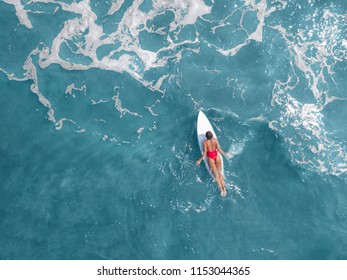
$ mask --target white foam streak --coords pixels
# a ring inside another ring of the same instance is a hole
[[[119,95],[119,93],[118,93],[112,97],[112,101],[113,99],[115,103],[115,108],[121,113],[120,118],[124,117],[122,116],[128,113],[129,114],[133,116],[134,116],[142,118],[142,116],[135,112],[131,112],[131,111],[127,109],[122,107],[122,104]]]
[[[327,88],[327,80],[323,73],[328,73],[330,79],[335,83],[333,76],[333,68],[336,62],[345,60],[347,57],[347,48],[341,48],[341,41],[343,44],[343,39],[344,34],[342,30],[344,30],[346,26],[346,16],[335,14],[326,9],[324,11],[323,18],[319,18],[319,23],[315,23],[315,31],[317,34],[318,39],[314,41],[307,41],[313,36],[312,32],[304,29],[299,29],[296,35],[289,33],[283,26],[272,26],[271,28],[278,31],[284,40],[292,57],[294,57],[294,62],[296,66],[305,76],[309,84],[309,87],[318,103],[323,106],[338,98],[328,96],[328,92],[323,88]],[[336,26],[341,25],[341,30]],[[318,70],[315,69],[319,66]]]
[[[6,74],[9,80],[22,81],[32,80],[33,82],[30,88],[33,93],[37,95],[39,102],[48,109],[48,119],[53,122],[55,123],[56,121],[54,115],[54,111],[52,106],[49,100],[41,93],[39,89],[37,73],[35,65],[34,65],[32,60],[32,56],[36,55],[39,51],[37,48],[30,53],[25,62],[23,66],[24,71],[24,77],[21,78],[17,77],[13,74],[9,74],[4,70],[0,68],[0,70]]]
[[[285,1],[278,1],[283,6],[279,7],[274,6],[268,9],[266,0],[257,1],[255,0],[244,0],[245,5],[249,6],[252,11],[256,11],[257,15],[257,18],[259,22],[257,26],[255,31],[250,34],[243,42],[234,47],[230,49],[226,50],[222,48],[218,48],[217,51],[223,55],[228,56],[235,56],[244,46],[248,45],[251,41],[262,42],[263,38],[262,39],[263,30],[265,23],[265,19],[272,13],[280,9],[284,9],[287,4]],[[242,25],[242,20],[244,13],[243,14],[240,21],[240,25],[243,30],[245,30]]]
[[[158,104],[156,103],[160,103],[160,100],[156,100],[154,104],[151,106],[145,106],[146,110],[147,108],[148,110],[152,115],[153,116],[158,116],[158,114],[154,113],[153,108]]]
[[[231,144],[228,150],[228,154],[231,155],[230,159],[231,159],[235,156],[241,154],[244,149],[245,145],[247,141],[248,140],[242,140],[244,141],[239,141],[241,142]]]
[[[77,96],[73,93],[74,89],[76,91],[80,91],[84,93],[85,96],[86,94],[86,86],[84,85],[78,88],[77,86],[76,88],[73,82],[72,84],[68,85],[66,89],[65,94],[69,94],[70,95],[74,98]]]
[[[194,24],[198,18],[206,14],[208,14],[211,12],[212,8],[206,5],[205,4],[203,0],[192,0],[194,1],[190,1],[190,4],[188,8],[188,12],[186,14],[183,18],[181,22],[181,24],[186,25],[190,24]]]
[[[76,125],[77,125],[76,122],[75,122],[72,120],[67,118],[63,118],[61,119],[55,123],[55,129],[57,130],[61,130],[63,127],[63,122],[66,122],[67,121],[72,123]],[[83,132],[85,132],[85,130],[81,131],[82,130],[77,131],[80,133]]]
[[[210,13],[211,7],[205,5],[202,0],[191,0],[167,2],[159,1],[153,1],[153,9],[147,13],[140,11],[140,6],[144,0],[135,0],[132,4],[125,12],[122,19],[119,23],[116,31],[110,34],[104,34],[102,27],[96,24],[97,17],[90,7],[90,0],[85,0],[78,2],[67,3],[56,1],[38,0],[33,2],[49,2],[61,5],[62,10],[76,14],[80,16],[66,21],[63,27],[59,33],[54,39],[50,48],[44,46],[40,53],[40,58],[39,63],[42,68],[45,68],[52,64],[58,64],[66,70],[87,70],[91,68],[96,68],[113,71],[121,73],[124,71],[130,74],[133,78],[152,90],[163,92],[160,88],[166,76],[165,75],[157,81],[154,85],[150,82],[143,79],[143,73],[153,68],[159,68],[165,66],[169,59],[173,58],[177,61],[181,60],[183,50],[189,51],[198,52],[198,49],[188,47],[198,43],[198,33],[194,40],[187,40],[181,41],[172,39],[170,35],[167,38],[167,46],[161,48],[157,51],[152,51],[142,48],[139,39],[140,32],[145,31],[152,33],[165,34],[161,28],[154,30],[150,27],[147,27],[147,22],[169,10],[173,12],[175,16],[175,21],[171,23],[171,28],[178,34],[183,26],[190,24],[194,24],[198,18],[205,14]],[[66,59],[61,58],[60,52],[63,45],[68,46],[73,54],[78,54],[88,58],[92,61],[88,63],[73,63]],[[97,51],[101,46],[108,45],[113,45],[120,42],[120,47],[111,51],[106,55],[98,59],[97,55]],[[118,11],[125,1],[114,1],[108,13],[110,15]],[[167,56],[163,55],[159,60],[158,55],[167,53],[174,53]],[[180,46],[189,46],[179,50]],[[71,44],[75,48],[70,48]],[[118,54],[118,59],[114,57]]]
[[[38,96],[39,102],[47,108],[48,108],[48,117],[50,121],[55,122],[56,122],[55,118],[54,117],[54,111],[49,100],[45,98],[41,92],[40,91],[38,85],[38,80],[35,66],[32,62],[31,54],[30,54],[23,66],[24,70],[26,70],[25,75],[27,79],[31,79],[35,82],[31,85],[31,88],[32,92],[36,94]]]
[[[21,2],[21,0],[2,0],[6,3],[14,5],[16,12],[16,14],[21,24],[26,26],[26,27],[30,29],[33,28],[31,21],[29,19],[28,15],[28,11],[24,9],[24,7]]]
[[[84,0],[77,3],[74,2],[69,5],[62,2],[58,2],[64,11],[76,13],[81,15],[81,18],[77,18],[66,21],[62,30],[54,39],[50,50],[46,49],[40,54],[40,65],[43,69],[53,63],[59,64],[67,70],[74,70],[72,69],[84,70],[89,69],[92,65],[75,64],[62,60],[59,55],[61,45],[75,38],[81,37],[84,32],[89,31],[84,37],[85,43],[78,43],[75,45],[79,48],[74,52],[77,54],[81,54],[92,59],[92,61],[98,61],[96,55],[96,50],[104,43],[99,39],[103,34],[102,28],[95,23],[97,17],[90,7],[90,0]]]
[[[112,99],[107,100],[103,100],[99,99],[98,101],[92,100],[90,101],[92,101],[92,105],[97,105],[102,103],[106,103],[112,100]]]
[[[290,52],[294,58],[296,66],[302,71],[309,82],[311,90],[317,100],[321,100],[322,94],[318,88],[318,81],[323,80],[321,76],[316,76],[309,64],[307,64],[307,58],[305,54],[309,46],[314,43],[307,42],[309,43],[304,43],[299,46],[295,44],[289,39],[290,35],[288,35],[286,31],[283,27],[279,26],[272,27],[272,28],[279,31],[282,35],[287,44],[288,48]]]
[[[153,9],[156,13],[164,11],[169,10],[173,12],[176,20],[170,23],[170,32],[175,30],[181,26],[192,24],[194,24],[198,18],[202,16],[211,12],[212,8],[206,5],[203,0],[188,0],[172,1],[152,0]]]
[[[124,0],[113,0],[112,4],[108,12],[108,15],[112,15],[120,9],[124,2]]]
[[[269,127],[282,135],[285,141],[288,145],[288,148],[294,162],[301,165],[305,165],[313,171],[339,175],[346,172],[347,152],[344,143],[335,139],[331,141],[330,134],[326,131],[322,111],[327,103],[323,105],[308,103],[302,103],[297,100],[290,94],[293,89],[293,85],[298,83],[298,76],[296,83],[290,78],[285,82],[277,81],[274,87],[273,92],[272,104],[274,107],[279,106],[280,110],[280,117],[276,120],[269,121]],[[329,104],[337,98],[326,99]],[[281,127],[287,127],[282,131]]]

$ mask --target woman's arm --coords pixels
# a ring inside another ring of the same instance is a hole
[[[220,154],[224,155],[226,158],[230,159],[230,157],[231,157],[229,153],[223,151],[220,147],[217,139],[215,139],[216,141],[217,147],[216,148]]]
[[[206,156],[207,153],[206,142],[203,143],[204,151],[201,157],[196,163],[197,166],[199,166],[201,162]]]

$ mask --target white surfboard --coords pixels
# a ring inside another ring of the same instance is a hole
[[[216,134],[211,124],[205,115],[202,111],[199,111],[198,117],[197,120],[197,137],[201,153],[202,155],[204,151],[203,147],[203,143],[206,139],[205,135],[207,131],[211,131],[213,134],[213,138],[217,138]],[[204,159],[205,165],[212,178],[214,178],[212,171],[209,166],[207,155]],[[218,153],[221,159],[221,172],[224,178],[224,168],[223,157]]]

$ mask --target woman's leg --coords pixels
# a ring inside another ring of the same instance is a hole
[[[218,154],[216,161],[216,167],[218,172],[218,176],[219,176],[223,191],[223,196],[225,196],[227,192],[226,191],[225,185],[224,178],[221,171],[221,159],[219,155]]]
[[[217,169],[216,164],[211,158],[208,158],[208,162],[211,169],[214,175],[217,185],[221,192],[222,197],[223,195],[223,186],[221,180],[220,182],[220,178],[219,173]]]
[[[219,155],[218,154],[216,161],[216,166],[221,182],[223,187],[225,187],[224,178],[221,171],[221,160]]]

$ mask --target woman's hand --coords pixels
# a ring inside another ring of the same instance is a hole
[[[224,154],[227,159],[229,159],[233,156],[229,153],[227,152]]]
[[[199,166],[201,162],[199,159],[196,163],[196,166]]]

